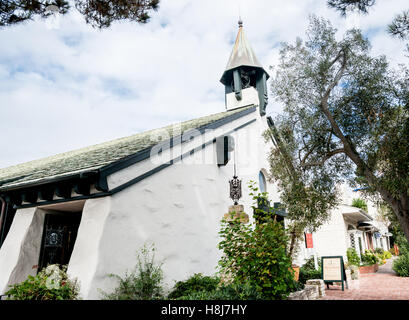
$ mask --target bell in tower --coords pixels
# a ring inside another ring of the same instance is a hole
[[[230,110],[246,106],[253,105],[259,106],[261,116],[266,115],[266,106],[268,101],[267,84],[267,80],[269,76],[257,59],[244,34],[242,21],[240,19],[239,24],[239,29],[237,37],[226,68],[220,81],[225,85],[225,89],[226,109]]]

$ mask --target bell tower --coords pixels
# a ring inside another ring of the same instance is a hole
[[[220,81],[225,85],[225,95],[226,109],[230,110],[250,105],[259,105],[260,115],[264,116],[266,113],[266,106],[268,101],[267,84],[267,79],[270,77],[259,62],[245,36],[243,30],[243,23],[239,19],[239,29],[234,46],[232,51],[226,68]]]

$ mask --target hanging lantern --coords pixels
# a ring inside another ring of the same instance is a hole
[[[238,204],[238,200],[242,197],[241,182],[236,175],[234,175],[232,180],[229,181],[230,185],[230,197],[233,201],[235,206],[236,205]]]

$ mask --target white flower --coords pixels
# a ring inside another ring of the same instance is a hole
[[[59,289],[62,278],[61,274],[61,270],[59,269],[58,265],[50,265],[45,269],[46,281],[46,287],[49,289]]]

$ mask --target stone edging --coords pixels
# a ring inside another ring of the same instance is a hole
[[[303,290],[291,293],[288,298],[288,300],[315,300],[321,298],[325,296],[325,285],[323,280],[319,279],[314,279],[312,280],[307,280],[306,284]]]

